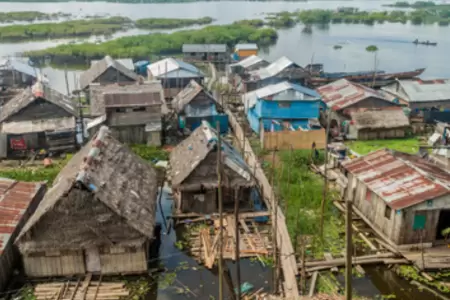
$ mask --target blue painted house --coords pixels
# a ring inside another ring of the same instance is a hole
[[[223,113],[221,105],[216,100],[212,94],[205,90],[203,86],[202,86],[194,80],[193,80],[172,100],[172,107],[177,114],[178,118],[179,129],[183,130],[186,128],[192,131],[201,125],[203,121],[207,121],[215,127],[217,121],[219,121],[221,133],[226,133],[228,130],[228,115]]]
[[[280,83],[267,86],[243,95],[243,99],[248,120],[253,131],[260,135],[262,128],[265,131],[276,131],[289,130],[293,131],[302,130],[310,130],[321,129],[318,119],[320,112],[325,106],[321,100],[320,95],[315,91],[304,87],[300,85],[285,81]]]
[[[198,68],[191,64],[172,58],[165,58],[165,59],[152,63],[147,66],[148,80],[160,80],[163,86],[166,100],[171,100],[193,80],[201,84],[202,84],[205,76]]]

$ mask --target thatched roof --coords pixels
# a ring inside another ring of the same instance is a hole
[[[356,128],[359,129],[379,129],[386,128],[384,129],[406,127],[410,126],[409,120],[401,108],[396,109],[392,109],[370,110],[355,112],[351,113],[352,119]]]
[[[87,70],[80,75],[80,89],[84,89],[90,85],[93,82],[101,75],[111,67],[119,72],[126,77],[136,81],[140,78],[137,74],[130,70],[119,62],[115,60],[109,56],[105,56],[102,60],[99,61],[94,64]]]
[[[94,116],[99,116],[105,114],[105,107],[143,107],[155,105],[161,105],[164,113],[166,109],[166,107],[163,88],[160,81],[147,81],[147,82],[131,84],[116,84],[102,85],[94,83],[90,85],[89,91],[90,95],[90,100],[91,114]]]
[[[39,82],[38,82],[32,87],[24,90],[9,101],[1,107],[0,116],[0,122],[6,121],[10,117],[14,115],[38,99],[43,99],[54,104],[61,108],[65,110],[70,114],[74,116],[76,115],[75,107],[71,100],[64,95]]]
[[[68,220],[80,210],[100,205],[108,209],[108,213],[99,208],[97,214],[92,217],[99,223],[100,228],[89,228],[89,232],[94,232],[96,237],[100,240],[106,235],[102,230],[101,226],[106,222],[105,213],[116,217],[109,216],[107,220],[114,223],[122,222],[136,233],[148,238],[152,238],[155,221],[156,207],[157,181],[156,172],[150,165],[135,154],[126,146],[117,141],[111,136],[108,128],[103,126],[94,138],[76,154],[60,172],[37,209],[23,228],[16,241],[23,251],[22,245],[33,239],[33,235],[41,234],[32,230],[46,220],[46,215],[51,215],[52,211],[63,206],[65,202],[69,202],[72,194],[72,199],[77,197],[84,201],[84,206],[64,208],[63,213]],[[89,226],[81,224],[74,224],[74,232],[78,227]],[[110,230],[109,235],[120,234],[115,232]],[[51,245],[55,245],[58,241],[54,238]],[[63,234],[60,229],[56,234]],[[77,235],[77,239],[84,238]],[[73,245],[80,248],[82,245]],[[55,224],[50,223],[48,227]],[[68,240],[64,243],[70,244]],[[31,231],[30,235],[26,234]]]
[[[178,94],[172,101],[172,106],[177,113],[179,113],[183,111],[187,104],[188,105],[200,92],[204,91],[205,95],[213,101],[216,102],[216,99],[208,92],[198,83],[194,80],[191,80],[189,84],[181,91]]]
[[[172,187],[179,187],[194,171],[207,158],[210,153],[216,153],[217,137],[217,132],[206,121],[202,121],[202,125],[193,131],[190,136],[178,145],[171,153],[170,160],[172,183]],[[239,184],[240,186],[244,182],[243,186],[253,186],[254,184],[251,174],[251,171],[236,149],[235,149],[226,141],[222,139],[222,162],[225,166],[234,171],[234,174],[224,174],[224,185],[233,186]],[[217,182],[211,182],[210,174],[206,174],[204,180],[209,182],[208,187],[214,187]],[[215,167],[214,165],[208,169],[214,174]],[[202,182],[197,183],[202,185]]]

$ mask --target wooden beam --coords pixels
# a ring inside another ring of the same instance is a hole
[[[318,276],[318,271],[315,271],[313,274],[310,286],[309,294],[308,295],[309,297],[313,297]]]
[[[102,275],[100,275],[99,282],[98,280],[97,285],[94,296],[94,300],[96,300],[98,294],[102,279]]]
[[[70,298],[70,300],[74,300],[76,294],[79,287],[80,286],[81,278],[78,278],[78,279],[73,292]]]

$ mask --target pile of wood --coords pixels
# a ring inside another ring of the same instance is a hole
[[[78,280],[78,282],[71,281],[54,283],[37,284],[34,289],[34,295],[37,300],[118,300],[121,298],[129,296],[129,292],[125,287],[123,282],[101,282],[101,278],[99,281],[91,281],[92,275],[88,274],[84,280],[85,281]]]
[[[257,257],[263,262],[262,256],[269,255],[272,248],[268,234],[268,230],[259,230],[258,226],[254,221],[242,218],[240,218],[238,227],[239,233],[239,249],[240,257]],[[216,260],[219,256],[220,242],[219,244],[220,230],[220,219],[215,219],[213,225],[201,229],[196,233],[192,233],[192,237],[190,241],[191,247],[191,252],[197,260],[203,262],[207,268],[212,268]],[[235,260],[236,256],[236,237],[235,218],[231,215],[227,215],[223,220],[223,255],[224,259],[228,259]]]

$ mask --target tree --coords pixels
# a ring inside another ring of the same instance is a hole
[[[366,47],[366,51],[370,53],[374,53],[374,67],[373,80],[372,87],[375,86],[376,74],[377,57],[377,53],[379,49],[378,48],[376,45],[368,45],[370,46]]]

